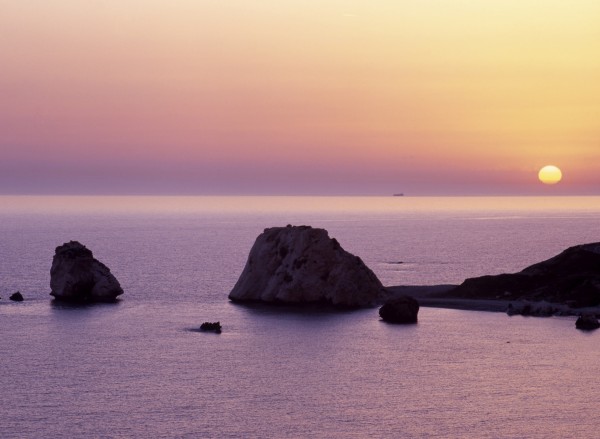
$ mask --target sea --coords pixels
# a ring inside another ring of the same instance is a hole
[[[265,228],[290,224],[325,228],[346,250],[361,257],[385,285],[428,285],[461,283],[467,277],[518,271],[578,244],[600,241],[600,197],[172,197],[136,196],[110,197],[0,196],[0,438],[524,438],[593,438],[600,432],[600,332],[576,331],[574,317],[522,317],[490,312],[421,308],[418,325],[391,325],[380,321],[377,308],[350,311],[312,310],[230,303],[227,296],[241,273],[254,240]],[[50,270],[55,247],[71,240],[80,241],[111,269],[125,291],[117,303],[76,307],[54,302],[49,294]],[[204,321],[221,321],[222,334],[198,332]],[[18,289],[26,299],[20,303],[7,300]]]

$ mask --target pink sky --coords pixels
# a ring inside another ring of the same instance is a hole
[[[427,0],[422,2],[325,0],[321,2],[277,1],[206,1],[108,0],[100,2],[23,0],[0,3],[0,60],[0,193],[189,194],[464,194],[600,194],[600,3],[594,0],[557,1],[512,0],[489,2]],[[538,183],[537,170],[548,163],[561,167],[565,179],[554,187]]]

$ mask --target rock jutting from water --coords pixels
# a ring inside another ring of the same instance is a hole
[[[56,300],[81,303],[102,302],[111,302],[124,292],[119,283],[108,267],[93,257],[92,252],[79,242],[71,241],[56,248],[52,263],[50,284],[51,294]]]
[[[207,332],[214,332],[218,334],[222,333],[222,326],[219,321],[215,322],[206,322],[202,323],[200,327],[200,331]]]
[[[379,280],[360,258],[345,251],[335,239],[330,238],[326,230],[307,226],[289,226],[268,228],[255,240],[244,269],[229,296],[231,301],[255,301],[271,303],[296,304],[325,303],[340,307],[362,307],[371,306],[385,298],[386,291]]]
[[[390,323],[397,323],[404,324],[417,323],[417,316],[419,313],[419,302],[413,297],[405,295],[402,295],[386,302],[379,310],[379,315],[383,321]]]
[[[22,302],[24,299],[22,295],[18,290],[17,292],[13,293],[9,298],[9,300],[18,302]]]
[[[417,323],[417,317],[419,309],[419,305],[417,300],[410,296],[402,295],[385,303],[379,310],[379,314],[382,319],[383,320],[389,323],[404,324],[412,324]]]
[[[600,328],[600,323],[594,314],[586,313],[578,317],[576,324],[577,329],[589,331],[594,330]]]

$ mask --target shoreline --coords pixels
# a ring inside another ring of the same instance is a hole
[[[540,317],[548,316],[577,316],[586,313],[600,315],[600,306],[581,308],[572,308],[565,304],[545,302],[546,301],[535,302],[524,300],[480,299],[468,299],[457,297],[447,296],[446,293],[458,285],[443,284],[445,285],[415,286],[407,285],[386,287],[392,299],[399,295],[409,295],[416,299],[421,307],[427,307],[473,311],[502,312],[510,315],[517,314]],[[528,306],[532,307],[531,312],[526,314],[521,312],[508,313],[511,307],[519,311]]]

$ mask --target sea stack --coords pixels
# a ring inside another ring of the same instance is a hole
[[[342,307],[367,307],[381,301],[386,296],[386,291],[379,280],[360,258],[344,250],[337,240],[330,238],[326,230],[307,226],[291,226],[275,227],[266,229],[256,240],[251,250],[245,267],[229,296],[232,301],[252,301],[288,304],[313,304],[322,303]]]
[[[123,293],[121,286],[108,267],[93,257],[93,253],[78,241],[71,241],[56,248],[52,263],[50,284],[51,294],[56,300],[81,303],[104,302],[112,302]]]

